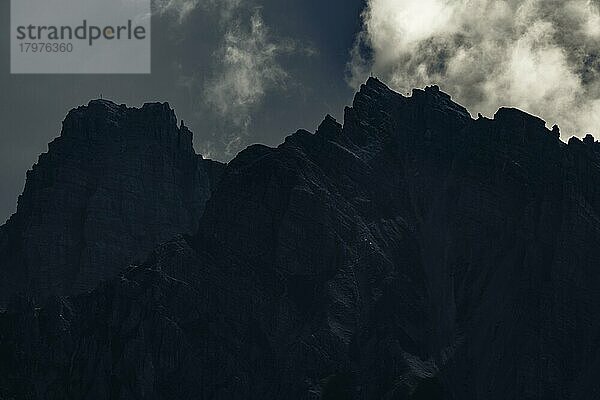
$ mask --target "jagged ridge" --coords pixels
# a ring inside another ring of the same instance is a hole
[[[600,388],[594,373],[600,367],[597,352],[600,324],[594,316],[600,311],[597,266],[600,260],[599,145],[589,138],[570,140],[567,146],[539,119],[514,109],[500,109],[493,119],[476,119],[437,87],[413,91],[411,98],[402,96],[371,78],[345,111],[343,126],[328,116],[314,134],[301,130],[290,136],[277,149],[255,144],[231,161],[211,194],[194,237],[183,237],[158,247],[146,262],[85,296],[56,300],[34,313],[29,302],[16,303],[0,319],[0,350],[7,355],[0,367],[0,395],[36,398],[63,398],[68,394],[80,398],[355,399],[416,399],[597,398]]]
[[[176,115],[167,103],[145,104],[141,109],[131,108],[104,100],[95,100],[70,112],[64,121],[61,136],[49,144],[49,151],[41,155],[37,164],[28,172],[24,192],[19,198],[17,211],[3,228],[0,237],[0,267],[1,287],[0,304],[6,302],[14,291],[25,291],[35,298],[48,295],[71,295],[93,289],[103,280],[116,277],[129,263],[142,261],[154,247],[178,234],[193,233],[210,192],[210,177],[213,164],[196,155],[192,146],[192,133],[182,124],[178,128]]]

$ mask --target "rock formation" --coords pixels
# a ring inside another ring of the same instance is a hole
[[[153,248],[179,234],[194,234],[210,190],[209,163],[195,154],[192,145],[192,134],[183,124],[178,129],[176,116],[167,104],[146,104],[140,109],[130,108],[103,100],[95,100],[70,112],[64,121],[61,136],[49,144],[49,150],[28,173],[24,191],[19,199],[17,212],[0,231],[0,303],[6,302],[14,291],[26,291],[34,297],[83,293],[94,288],[103,280],[114,278],[131,263],[143,261]]]
[[[299,130],[277,148],[252,145],[230,162],[210,194],[201,217],[193,224],[195,235],[177,237],[158,246],[144,262],[132,266],[119,277],[101,284],[92,292],[68,298],[55,296],[40,304],[26,296],[16,297],[0,320],[0,398],[60,399],[64,398],[109,399],[455,399],[596,399],[600,394],[600,384],[595,375],[600,367],[600,290],[600,144],[589,138],[563,143],[540,119],[515,109],[501,108],[493,118],[474,118],[438,88],[415,89],[410,97],[401,96],[371,77],[345,111],[343,126],[328,115],[315,133]]]

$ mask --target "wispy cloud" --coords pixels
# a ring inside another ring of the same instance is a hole
[[[207,103],[213,110],[228,121],[234,130],[225,136],[227,155],[231,155],[240,150],[252,119],[252,115],[256,108],[260,106],[268,91],[278,89],[285,89],[289,76],[278,60],[279,56],[296,51],[294,43],[289,41],[277,40],[271,36],[265,24],[258,9],[251,15],[249,23],[245,24],[240,20],[233,20],[224,38],[222,45],[215,55],[218,65],[217,71],[212,78],[207,81],[204,92]]]
[[[589,131],[597,131],[600,126],[600,14],[597,1],[575,0],[401,0],[369,0],[363,15],[363,29],[357,39],[349,66],[351,84],[356,85],[372,73],[382,77],[398,90],[405,91],[413,87],[437,83],[472,111],[491,115],[501,105],[515,106],[543,117],[550,123],[559,122],[564,136],[576,135],[580,136]]]
[[[179,21],[183,21],[189,14],[191,12],[199,6],[201,0],[154,0],[153,4],[155,13],[161,15],[169,14],[177,17]]]
[[[291,39],[278,37],[272,33],[263,18],[260,7],[256,7],[252,1],[232,0],[155,0],[155,14],[174,17],[179,26],[183,28],[193,23],[192,14],[196,9],[213,16],[214,31],[221,35],[221,39],[209,45],[215,49],[210,56],[210,61],[203,71],[197,71],[180,62],[176,63],[178,70],[179,84],[188,90],[196,108],[197,118],[212,122],[204,125],[213,132],[201,132],[202,143],[199,143],[200,150],[205,156],[221,159],[229,159],[248,144],[253,115],[257,112],[269,93],[287,90],[292,79],[282,64],[282,57],[296,53],[313,54],[311,49]]]

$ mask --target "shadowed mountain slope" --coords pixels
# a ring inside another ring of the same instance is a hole
[[[143,261],[154,247],[178,234],[194,232],[210,192],[210,174],[214,164],[195,154],[192,145],[192,134],[183,124],[179,127],[174,113],[167,104],[146,104],[141,109],[130,108],[103,100],[95,100],[70,112],[64,121],[61,136],[49,144],[49,151],[41,155],[38,162],[28,173],[24,191],[19,199],[17,212],[0,230],[0,304],[5,303],[13,292],[26,290],[33,296],[78,294],[95,288],[100,281],[116,277],[130,263]]]
[[[91,293],[34,304],[28,297],[17,297],[0,318],[0,398],[185,399],[596,399],[600,394],[598,379],[600,334],[600,273],[600,145],[590,137],[565,143],[539,119],[515,109],[501,108],[493,118],[472,119],[467,111],[434,86],[403,97],[371,77],[345,111],[343,126],[328,115],[315,133],[299,130],[278,147],[250,146],[229,163],[212,191],[193,235],[185,235],[158,246],[144,263],[132,267],[116,279],[102,284]]]

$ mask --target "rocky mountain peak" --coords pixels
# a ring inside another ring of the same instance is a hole
[[[516,108],[501,107],[494,116],[494,120],[496,120],[502,124],[509,126],[526,130],[540,130],[546,128],[546,122],[540,118],[527,113]]]
[[[28,289],[40,294],[73,294],[92,289],[99,281],[113,277],[130,263],[141,261],[153,247],[175,235],[194,232],[210,191],[210,183],[214,165],[205,163],[193,150],[191,131],[183,125],[177,126],[177,118],[168,103],[148,103],[139,108],[132,108],[106,100],[91,100],[89,104],[70,111],[63,122],[62,134],[49,144],[49,151],[41,155],[37,164],[28,172],[24,193],[19,197],[17,213],[7,222],[5,239],[0,242],[0,272],[4,283],[10,281],[12,288],[6,288],[4,294],[9,294],[15,289]]]
[[[337,136],[341,134],[342,129],[342,125],[335,120],[331,115],[327,114],[323,121],[319,126],[316,131],[316,135],[321,135],[328,139],[332,140],[336,138]]]
[[[345,111],[342,125],[327,115],[314,133],[300,129],[275,148],[254,144],[238,154],[227,166],[205,161],[190,153],[184,123],[177,127],[167,107],[158,103],[136,111],[109,103],[97,103],[80,112],[30,174],[18,213],[0,232],[0,267],[3,293],[16,281],[34,293],[71,294],[70,298],[16,301],[0,318],[0,397],[41,399],[66,397],[97,399],[115,398],[322,399],[465,399],[596,399],[600,393],[598,343],[600,328],[600,274],[600,158],[595,138],[571,139],[567,146],[538,118],[512,108],[499,109],[494,118],[475,118],[436,86],[414,90],[409,97],[394,92],[374,77],[365,83]],[[139,264],[124,270],[124,261]],[[176,231],[190,234],[170,238]]]
[[[70,111],[63,122],[61,137],[72,137],[93,144],[101,142],[124,140],[158,142],[165,146],[179,149],[189,154],[193,154],[192,134],[185,126],[177,127],[177,118],[173,109],[171,109],[168,103],[146,103],[140,108],[128,107],[124,104],[118,105],[110,100],[91,100],[87,106],[82,106]]]

